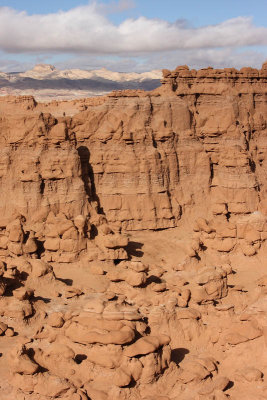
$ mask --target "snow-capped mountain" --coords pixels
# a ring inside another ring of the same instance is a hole
[[[88,71],[79,69],[59,70],[53,66],[48,64],[38,64],[32,69],[25,72],[7,73],[0,72],[0,95],[13,94],[18,95],[27,94],[31,94],[40,100],[44,100],[58,98],[72,98],[88,96],[93,96],[107,93],[113,90],[138,89],[151,90],[159,86],[161,77],[161,71],[157,70],[141,73],[127,73],[110,71],[105,68]]]

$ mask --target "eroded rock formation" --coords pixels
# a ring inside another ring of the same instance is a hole
[[[267,231],[266,162],[266,94],[267,64],[260,69],[190,70],[185,66],[163,73],[162,87],[152,92],[131,91],[115,92],[103,98],[37,104],[33,97],[8,97],[0,99],[0,353],[0,398],[23,400],[107,400],[181,400],[264,399],[267,394],[265,379],[267,367],[266,248]]]

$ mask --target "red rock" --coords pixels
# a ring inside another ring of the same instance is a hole
[[[163,70],[162,86],[154,91],[115,91],[106,96],[65,102],[38,103],[31,97],[0,97],[0,318],[0,377],[0,396],[26,400],[52,400],[59,398],[68,400],[149,399],[195,398],[216,400],[235,397],[264,398],[263,371],[267,368],[263,348],[267,330],[265,262],[267,233],[266,144],[266,64],[261,70],[228,68],[217,70],[210,67],[197,71],[181,65],[173,71]]]

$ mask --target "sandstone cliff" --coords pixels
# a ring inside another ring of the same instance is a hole
[[[200,208],[207,215],[209,209],[224,204],[228,213],[233,216],[244,215],[264,208],[266,200],[265,175],[266,123],[266,90],[267,68],[266,63],[260,71],[247,68],[237,71],[233,69],[191,71],[186,67],[179,67],[173,72],[164,70],[163,86],[153,92],[114,92],[101,101],[83,100],[73,105],[72,116],[54,118],[46,109],[51,110],[51,106],[37,105],[32,98],[2,98],[1,103],[1,150],[3,154],[1,162],[2,185],[6,188],[5,193],[9,196],[8,185],[16,183],[16,195],[9,197],[9,203],[2,197],[0,207],[6,218],[14,207],[10,203],[16,201],[24,214],[31,213],[44,204],[53,192],[57,193],[53,201],[58,207],[62,199],[81,213],[84,202],[82,183],[78,176],[78,148],[83,161],[83,176],[93,181],[93,190],[99,199],[99,204],[110,222],[119,222],[124,230],[159,229],[176,226],[182,215]],[[43,171],[43,165],[48,165],[51,170]]]
[[[163,70],[162,87],[151,92],[135,91],[114,92],[101,98],[39,104],[31,97],[0,97],[0,398],[22,400],[213,400],[266,399],[267,358],[266,257],[267,246],[266,125],[266,94],[267,64],[260,69],[190,70],[184,65],[173,71]]]

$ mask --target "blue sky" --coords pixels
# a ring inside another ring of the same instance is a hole
[[[240,16],[252,16],[256,24],[266,26],[267,8],[267,0],[226,0],[222,1],[210,0],[193,0],[189,1],[181,0],[135,0],[135,6],[118,16],[113,16],[114,22],[119,22],[125,17],[134,17],[145,16],[149,18],[160,18],[165,19],[171,22],[183,18],[187,19],[196,25],[215,24],[224,20]],[[44,1],[28,0],[0,0],[0,7],[5,6],[21,10],[25,10],[31,14],[39,13],[43,14],[56,12],[59,10],[68,10],[77,6],[88,4],[88,0],[48,0]],[[112,2],[108,0],[102,0],[101,2],[107,4]]]
[[[114,70],[137,71],[168,67],[173,69],[176,65],[186,63],[195,68],[211,65],[217,67],[250,65],[259,67],[267,57],[267,0],[226,0],[222,1],[202,0],[181,1],[177,0],[103,0],[99,1],[75,0],[42,1],[18,0],[0,0],[0,70],[5,71],[29,69],[37,62],[54,63],[59,68],[82,68],[89,69],[100,68],[104,66]]]

